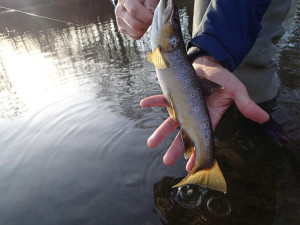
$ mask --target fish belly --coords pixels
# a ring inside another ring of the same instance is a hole
[[[157,69],[157,73],[159,82],[164,95],[173,111],[173,116],[180,124],[183,130],[194,143],[196,152],[196,161],[194,169],[197,170],[208,167],[213,163],[213,143],[211,122],[210,121],[207,108],[201,89],[200,83],[194,70],[190,63],[178,52],[164,56],[170,64],[170,67],[163,70]]]

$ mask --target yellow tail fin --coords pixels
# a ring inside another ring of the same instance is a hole
[[[226,193],[227,189],[227,187],[225,179],[222,173],[216,160],[215,160],[212,167],[201,170],[194,172],[193,170],[189,173],[187,177],[186,177],[180,182],[174,186],[172,187],[177,187],[189,184],[191,184],[208,187],[208,188]]]

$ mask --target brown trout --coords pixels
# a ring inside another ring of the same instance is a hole
[[[213,89],[221,88],[221,86],[198,76],[188,59],[182,35],[179,14],[175,4],[173,0],[160,0],[160,1],[155,11],[151,28],[151,39],[152,53],[148,53],[148,60],[155,65],[158,78],[164,96],[168,103],[168,111],[170,116],[180,122],[183,143],[185,148],[185,159],[189,158],[195,150],[196,154],[195,163],[191,171],[181,182],[173,187],[177,187],[188,184],[193,184],[207,187],[218,191],[227,192],[226,182],[214,156],[213,131],[204,96],[211,94]]]

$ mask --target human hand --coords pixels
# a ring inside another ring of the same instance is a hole
[[[118,0],[118,3],[115,9],[115,13],[117,22],[120,32],[129,37],[135,40],[140,39],[147,30],[152,23],[153,15],[155,9],[158,4],[159,0]]]
[[[250,98],[244,85],[230,72],[223,67],[215,60],[209,56],[203,56],[198,58],[194,61],[193,66],[198,76],[202,76],[224,87],[224,89],[217,90],[210,96],[206,97],[206,101],[208,108],[213,128],[214,129],[227,109],[230,107],[233,102],[235,103],[241,113],[250,120],[261,123],[265,122],[269,120],[269,115],[254,102]],[[168,135],[176,129],[179,124],[177,121],[170,117],[165,121],[164,121],[154,133],[149,138],[147,143],[149,147],[154,148],[158,146]],[[163,160],[166,165],[173,165],[183,153],[184,151],[180,133],[179,133],[174,140],[164,157]],[[166,106],[168,104],[163,95],[158,95],[154,96],[151,96],[144,99],[140,102],[141,107]],[[186,170],[189,172],[193,167],[195,159],[195,154],[193,154],[186,166]]]

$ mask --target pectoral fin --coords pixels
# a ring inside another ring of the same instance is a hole
[[[184,155],[185,159],[189,159],[193,153],[195,149],[194,143],[183,129],[181,129],[181,135],[184,147]]]
[[[173,119],[177,120],[176,111],[175,111],[172,99],[170,95],[165,96],[166,100],[167,98],[168,104],[167,109],[169,114]]]
[[[212,167],[197,171],[191,171],[186,178],[185,178],[180,182],[174,186],[172,187],[177,187],[189,184],[191,184],[208,187],[208,188],[226,193],[227,189],[227,187],[225,179],[222,173],[216,160],[213,163]]]
[[[165,69],[169,67],[169,64],[163,57],[160,50],[160,46],[156,47],[154,51],[152,53],[148,53],[147,58],[149,62],[153,63],[156,68],[161,69]]]
[[[206,78],[198,76],[199,80],[199,81],[201,85],[202,91],[204,95],[204,96],[208,96],[212,94],[215,91],[219,89],[225,89],[222,86]]]

